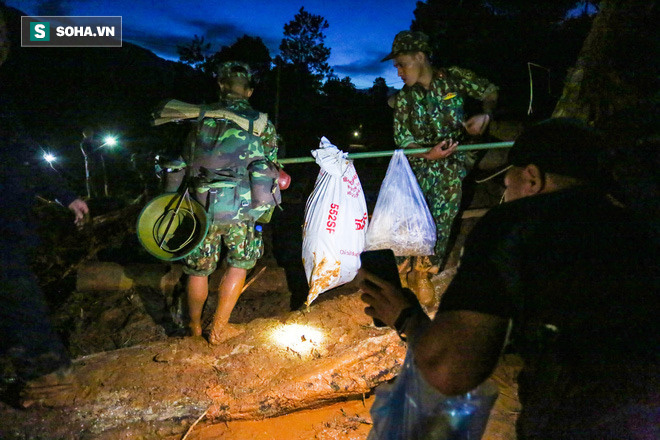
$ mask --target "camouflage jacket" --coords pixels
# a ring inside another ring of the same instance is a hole
[[[435,71],[434,78],[428,91],[418,84],[411,86],[406,86],[395,95],[394,106],[394,140],[398,148],[406,148],[413,143],[421,147],[431,147],[445,139],[451,138],[460,142],[466,137],[462,125],[465,119],[464,102],[466,95],[482,101],[488,95],[499,89],[486,79],[478,77],[475,73],[469,70],[456,67],[449,68]],[[465,152],[450,156],[462,161],[466,158]]]
[[[275,203],[279,203],[279,189],[277,185],[277,135],[273,124],[268,120],[262,130],[257,129],[255,123],[265,115],[253,110],[246,99],[225,99],[207,108],[207,113],[212,114],[214,109],[225,109],[236,115],[236,117],[220,118],[206,117],[189,135],[180,160],[167,163],[166,168],[171,171],[183,170],[191,163],[191,176],[190,187],[194,195],[213,215],[216,220],[231,222],[245,220],[245,211],[249,211],[254,220],[262,214],[271,211]],[[166,190],[172,192],[180,186],[184,173],[180,172],[171,178],[168,176]],[[249,120],[249,129],[245,122]],[[214,195],[209,199],[209,193]]]

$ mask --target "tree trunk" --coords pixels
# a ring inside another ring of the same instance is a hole
[[[654,77],[653,69],[656,43],[654,37],[656,33],[652,20],[655,1],[641,0],[603,0],[600,5],[600,11],[595,18],[591,30],[584,43],[574,68],[569,71],[562,95],[553,113],[553,117],[575,117],[597,126],[604,120],[625,109],[633,108],[648,96],[648,88]]]
[[[658,116],[658,59],[657,14],[655,10],[655,1],[639,0],[604,0],[601,4],[601,11],[596,17],[574,68],[569,72],[563,94],[554,111],[553,117],[567,116],[580,119],[599,129],[603,134],[609,154],[601,156],[602,178],[600,184],[612,196],[622,204],[632,209],[638,217],[650,225],[657,237],[660,237],[660,227],[656,219],[660,216],[660,202],[657,196],[659,190],[657,170],[660,165],[660,151],[657,134]]]

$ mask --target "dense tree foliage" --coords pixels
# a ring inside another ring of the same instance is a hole
[[[263,41],[260,37],[254,37],[246,34],[237,39],[231,46],[224,46],[209,59],[215,67],[224,62],[231,61],[241,61],[247,63],[260,77],[264,75],[270,70],[272,61],[270,53]]]
[[[331,51],[324,43],[325,37],[323,31],[329,27],[327,20],[321,16],[312,14],[301,7],[293,20],[284,25],[284,37],[280,45],[281,59],[284,63],[291,64],[305,69],[310,73],[321,79],[330,75],[332,70],[328,63]]]
[[[374,100],[379,101],[384,103],[387,99],[388,89],[387,83],[383,77],[377,77],[374,81],[371,91],[372,96]]]
[[[579,3],[575,0],[556,0],[552,1],[542,0],[488,0],[487,2],[481,1],[475,3],[480,3],[494,12],[499,15],[517,16],[536,21],[555,22],[563,20],[566,16],[568,10],[574,7]]]
[[[179,55],[179,61],[197,69],[201,69],[208,60],[206,53],[210,50],[211,44],[204,42],[204,37],[200,37],[195,34],[193,39],[189,44],[177,45],[177,52]]]
[[[567,70],[575,61],[582,43],[591,25],[591,17],[585,14],[575,18],[567,18],[568,11],[579,2],[572,0],[559,0],[550,2],[541,0],[429,0],[417,3],[411,29],[423,31],[430,36],[434,52],[433,63],[439,66],[456,65],[471,69],[500,86],[504,110],[516,118],[525,117],[530,96],[534,97],[532,109],[536,118],[548,117],[560,93]]]

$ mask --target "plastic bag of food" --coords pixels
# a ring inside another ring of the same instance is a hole
[[[323,292],[353,280],[360,266],[359,255],[364,249],[368,218],[366,202],[360,181],[351,160],[346,159],[346,154],[330,143],[327,138],[322,137],[319,150],[311,151],[321,169],[316,180],[314,189],[307,201],[304,220],[302,258],[309,286],[309,291],[306,304],[310,304]]]
[[[397,256],[414,256],[433,255],[436,238],[436,227],[416,178],[402,150],[396,150],[393,155],[380,188],[377,200],[367,232],[367,239],[366,250],[392,249]]]
[[[454,396],[446,396],[433,388],[423,377],[415,365],[413,353],[409,346],[401,371],[393,383],[385,383],[376,388],[376,396],[370,412],[374,424],[366,440],[477,440],[482,438],[492,408],[499,393],[496,385],[491,381],[486,381],[466,394]]]

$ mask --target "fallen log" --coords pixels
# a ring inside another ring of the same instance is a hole
[[[168,265],[160,263],[146,264],[136,264],[125,266],[111,262],[88,262],[77,269],[76,290],[81,291],[106,291],[127,290],[137,287],[147,287],[157,289],[170,295],[182,274],[182,269],[180,265]]]
[[[190,422],[206,411],[210,420],[259,419],[283,414],[337,400],[349,396],[359,396],[396,375],[405,355],[405,346],[393,330],[374,327],[365,313],[357,292],[316,303],[309,311],[296,311],[276,318],[258,319],[243,326],[244,332],[217,346],[210,346],[203,338],[179,338],[86,356],[74,361],[73,372],[76,382],[74,389],[45,400],[41,403],[57,409],[35,409],[43,423],[39,429],[63,429],[58,419],[68,417],[77,432],[64,433],[65,438],[79,438],[81,431],[100,439],[141,426],[140,433],[149,439],[149,429],[186,420]]]
[[[180,281],[183,273],[181,264],[150,263],[123,265],[112,262],[97,262],[88,262],[77,269],[76,290],[81,291],[107,291],[128,290],[138,287],[147,287],[161,291],[166,296],[171,296],[173,290]],[[267,266],[261,266],[252,272],[245,283],[242,293],[246,291],[266,270]],[[209,284],[211,290],[217,290],[222,273],[212,274]]]

